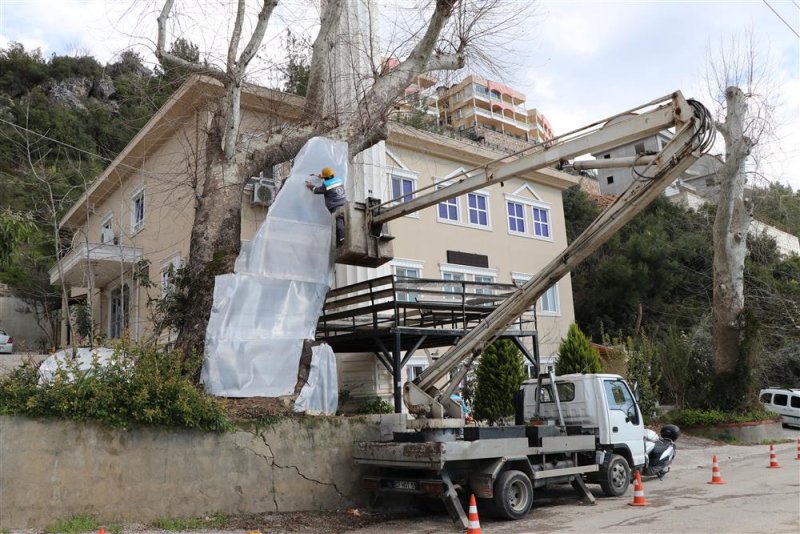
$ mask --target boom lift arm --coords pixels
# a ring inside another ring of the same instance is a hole
[[[521,315],[531,308],[548,289],[598,248],[653,200],[712,145],[714,136],[713,123],[706,109],[698,102],[685,99],[679,91],[624,113],[601,127],[596,123],[561,137],[529,154],[476,175],[468,176],[450,185],[384,210],[372,208],[367,215],[368,228],[380,228],[383,223],[454,197],[506,180],[523,173],[563,163],[577,156],[606,150],[650,136],[673,126],[677,130],[671,141],[653,158],[648,158],[643,172],[635,171],[639,178],[611,205],[566,249],[520,288],[412,382],[406,382],[403,389],[404,401],[410,412],[417,416],[418,427],[445,426],[443,418],[462,419],[461,406],[451,400],[450,396],[466,374],[470,363]],[[630,160],[619,165],[642,165],[643,160]],[[456,370],[440,390],[435,385]],[[654,105],[655,109],[637,114],[632,112]]]

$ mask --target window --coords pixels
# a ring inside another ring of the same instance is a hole
[[[442,279],[448,281],[461,282],[465,281],[465,276],[463,273],[447,272],[442,272]],[[460,283],[457,284],[445,284],[443,288],[444,291],[450,293],[463,293],[463,285]]]
[[[533,219],[533,232],[535,236],[540,237],[549,238],[550,236],[549,209],[537,207],[532,207]]]
[[[760,402],[765,403],[771,403],[772,395],[771,393],[763,393],[760,398]]]
[[[397,202],[408,202],[414,198],[415,182],[417,180],[410,178],[392,175],[391,179],[392,191],[392,198]]]
[[[635,155],[639,155],[644,153],[645,151],[645,146],[644,142],[639,142],[641,143],[636,143],[634,147],[634,151]]]
[[[438,218],[441,220],[457,222],[459,221],[459,207],[458,198],[452,198],[438,203]]]
[[[420,365],[408,365],[406,369],[407,369],[407,373],[408,381],[412,381],[418,377],[424,370],[426,366]]]
[[[522,204],[510,201],[507,202],[508,223],[509,231],[511,232],[524,234],[525,232],[524,208]]]
[[[468,219],[469,223],[474,225],[488,227],[489,225],[487,196],[475,193],[468,193]]]
[[[101,244],[114,244],[115,238],[113,227],[113,216],[109,216],[101,223]]]
[[[474,282],[492,284],[496,281],[495,277],[487,275],[474,274]],[[482,295],[495,295],[495,290],[491,287],[475,286],[475,293]],[[485,304],[491,304],[490,302]]]
[[[161,288],[162,296],[165,296],[173,290],[175,286],[175,279],[177,274],[177,270],[182,266],[182,261],[180,255],[176,255],[162,263],[161,276]]]
[[[610,159],[611,157],[611,155],[609,154],[605,154],[604,156],[603,154],[603,159]]]
[[[787,404],[788,396],[785,394],[775,394],[773,398],[773,404],[777,406],[786,406]]]
[[[142,229],[144,223],[145,209],[145,192],[143,190],[134,195],[131,201],[131,233],[134,234]]]
[[[800,408],[800,396],[794,395],[793,395],[790,400],[790,404],[792,408]]]
[[[529,363],[525,363],[524,366],[524,372],[528,379],[537,378],[536,373],[536,368],[533,364]]]
[[[612,176],[608,176],[607,179],[607,184],[610,185],[614,183],[614,177]]]
[[[572,402],[575,398],[575,388],[574,384],[566,382],[556,382],[556,386],[560,402]],[[541,394],[541,403],[547,403],[554,402],[550,385],[546,385],[542,387]]]
[[[408,289],[408,279],[419,279],[421,276],[420,269],[416,268],[408,267],[395,266],[395,274],[398,280],[397,281],[399,286]],[[397,291],[396,300],[404,302],[417,302],[417,293],[406,291]]]
[[[634,406],[634,401],[630,393],[624,383],[619,380],[606,380],[604,384],[609,407],[612,410],[619,410],[624,412],[627,414],[630,407]]]
[[[109,332],[109,338],[120,338],[129,324],[130,296],[130,286],[126,283],[119,287],[113,289],[110,294]]]
[[[559,312],[557,288],[556,284],[547,290],[539,299],[539,307],[542,313],[555,314]]]

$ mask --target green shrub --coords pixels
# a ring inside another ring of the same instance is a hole
[[[383,414],[394,413],[394,407],[391,403],[376,396],[377,397],[372,397],[362,400],[356,408],[354,413],[361,414]]]
[[[228,430],[230,426],[222,406],[216,399],[207,395],[181,375],[181,362],[177,355],[139,348],[119,349],[107,365],[101,366],[97,362],[87,371],[80,370],[74,361],[58,367],[52,383],[39,385],[36,367],[30,364],[22,365],[0,381],[0,414],[11,414],[38,417],[54,417],[79,421],[94,420],[110,426],[123,427],[135,424],[190,428],[217,431]]]
[[[589,340],[580,329],[577,324],[573,323],[570,326],[566,337],[561,341],[556,362],[555,369],[557,375],[561,375],[575,373],[598,373],[602,372],[602,365],[600,360],[598,351],[590,345]]]
[[[488,421],[491,425],[514,414],[513,396],[518,391],[525,377],[522,355],[515,345],[509,340],[499,340],[491,344],[481,355],[476,372],[477,384],[474,397],[474,419]]]
[[[777,420],[778,416],[775,413],[760,409],[753,410],[742,413],[730,413],[717,410],[686,409],[682,410],[676,410],[666,414],[665,419],[682,427],[703,426],[713,426],[730,423],[743,423],[770,420]]]

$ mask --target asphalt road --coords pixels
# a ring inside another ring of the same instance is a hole
[[[534,508],[526,519],[518,521],[501,521],[486,517],[480,517],[481,528],[486,533],[561,532],[658,533],[662,532],[789,533],[800,532],[800,461],[795,460],[796,446],[795,442],[777,445],[776,450],[781,469],[769,469],[769,446],[716,446],[684,444],[679,440],[678,456],[671,472],[662,480],[644,479],[644,494],[650,505],[646,507],[627,506],[632,499],[632,486],[627,496],[615,499],[602,496],[598,486],[588,486],[598,498],[595,506],[581,504],[569,488],[537,492]],[[456,531],[447,516],[443,514],[390,522],[356,531],[360,534],[382,534],[390,532],[440,533]],[[708,485],[711,478],[711,461],[714,454],[718,456],[724,485]]]

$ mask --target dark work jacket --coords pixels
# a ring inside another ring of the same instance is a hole
[[[334,176],[326,180],[323,180],[323,184],[314,188],[313,191],[316,194],[323,194],[325,202],[326,208],[331,212],[342,206],[346,203],[346,195],[343,180],[335,176]]]

